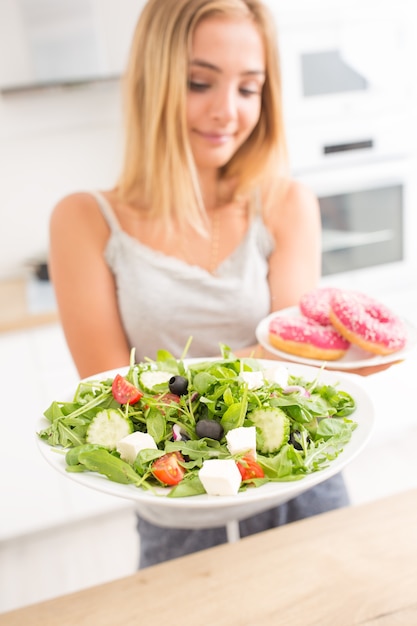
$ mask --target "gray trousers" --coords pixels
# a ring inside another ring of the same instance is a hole
[[[239,524],[240,536],[243,537],[334,509],[349,506],[349,497],[341,474],[339,474],[279,506],[243,520]],[[140,561],[139,565],[141,569],[162,562],[215,546],[227,542],[226,527],[221,527],[193,530],[164,528],[154,525],[138,516],[137,526],[140,537]]]

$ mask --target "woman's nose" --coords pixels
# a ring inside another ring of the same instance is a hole
[[[214,95],[212,106],[212,118],[224,121],[228,121],[235,118],[237,114],[237,100],[236,93],[231,89],[219,89]]]

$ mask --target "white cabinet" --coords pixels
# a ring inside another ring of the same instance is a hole
[[[135,529],[135,518],[133,506],[130,502],[81,487],[66,477],[55,472],[39,453],[36,435],[37,425],[43,412],[52,401],[59,399],[75,388],[78,378],[59,325],[53,325],[0,335],[0,374],[2,397],[0,428],[1,449],[0,460],[0,500],[1,504],[0,529],[0,612],[133,573],[137,567],[139,539]]]
[[[120,76],[125,67],[133,29],[145,0],[123,0],[122,7],[117,0],[62,0],[58,3],[53,0],[3,0],[0,4],[0,90],[15,90],[58,84],[76,84],[84,81],[105,79]]]
[[[58,474],[50,468],[38,449],[36,432],[39,428],[41,416],[52,401],[64,398],[76,388],[78,377],[67,348],[59,324],[0,335],[2,400],[1,439],[3,443],[0,459],[0,471],[2,476],[9,476],[9,480],[1,483],[2,513],[0,517],[0,541],[9,539],[63,524],[69,524],[84,518],[114,511],[126,507],[126,503],[119,499],[81,488],[66,477]]]

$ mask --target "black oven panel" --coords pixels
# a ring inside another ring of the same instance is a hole
[[[324,276],[332,274],[365,268],[404,260],[403,223],[403,185],[394,185],[319,197],[323,231],[322,254],[322,270]]]

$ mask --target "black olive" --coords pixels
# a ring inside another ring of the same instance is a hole
[[[170,392],[179,396],[183,395],[187,393],[188,385],[188,379],[182,376],[178,375],[172,376],[169,380],[169,388]]]
[[[301,437],[300,431],[296,430],[297,431],[292,432],[289,439],[289,443],[297,450],[303,450],[302,446],[299,441],[300,435]]]
[[[301,434],[299,430],[294,430],[291,434],[289,438],[289,443],[297,450],[303,450],[303,447],[301,443],[300,444],[301,438]],[[311,439],[309,435],[307,435],[306,439],[308,443],[309,441],[310,443]]]
[[[219,440],[222,438],[224,431],[222,425],[218,422],[212,419],[202,419],[197,422],[196,427],[196,433],[199,438],[207,437],[212,439]]]

